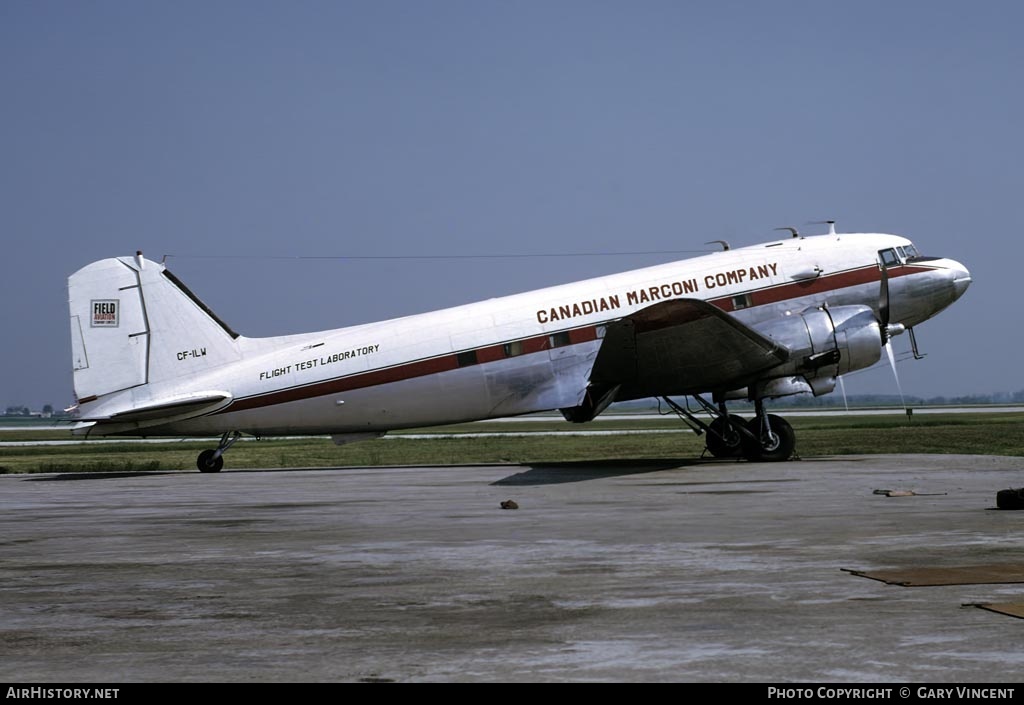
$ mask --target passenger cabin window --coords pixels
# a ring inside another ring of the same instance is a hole
[[[465,367],[477,364],[477,355],[475,350],[461,352],[456,355],[458,367]]]
[[[898,255],[895,249],[880,250],[879,253],[882,263],[887,267],[897,266],[901,263]]]
[[[741,294],[743,295],[734,296],[732,300],[733,302],[734,310],[739,310],[747,308],[752,305],[750,294]]]
[[[550,347],[555,348],[565,346],[570,344],[570,337],[567,331],[550,334],[549,339]]]
[[[512,342],[503,344],[503,350],[505,357],[512,357],[521,355],[523,352],[523,346],[522,341],[514,341]]]

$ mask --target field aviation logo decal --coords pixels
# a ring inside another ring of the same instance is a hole
[[[119,323],[119,300],[91,300],[91,307],[92,314],[91,318],[91,327],[118,327]]]

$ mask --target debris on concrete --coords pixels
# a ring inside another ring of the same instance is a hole
[[[502,509],[518,509],[519,505],[513,500],[506,500],[502,501],[500,505]]]
[[[877,489],[872,492],[876,495],[881,495],[889,497],[927,496],[944,496],[949,494],[945,492],[937,493],[923,493],[910,490],[898,490]]]

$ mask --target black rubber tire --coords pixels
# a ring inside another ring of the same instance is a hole
[[[706,448],[715,458],[730,458],[742,456],[744,449],[744,434],[738,430],[746,427],[747,423],[740,415],[729,414],[730,428],[726,429],[725,419],[720,417],[713,420],[709,425],[709,429],[706,434]]]
[[[219,456],[214,459],[215,450],[209,449],[201,452],[197,459],[197,467],[201,473],[218,473],[222,468],[224,463],[223,456]]]
[[[997,492],[997,505],[998,509],[1015,510],[1024,509],[1024,488],[1019,489],[1005,489]]]
[[[756,417],[749,422],[747,428],[755,438],[760,440],[756,443],[748,439],[744,454],[747,459],[754,462],[776,462],[788,460],[793,454],[795,447],[795,433],[789,423],[783,418],[773,414],[767,415],[772,437],[767,443],[761,440],[761,421]]]

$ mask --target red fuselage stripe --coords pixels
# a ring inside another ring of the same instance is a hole
[[[506,352],[506,346],[516,343],[522,344],[519,354],[535,354],[552,348],[552,338],[558,333],[568,333],[570,345],[597,340],[597,326],[591,325],[483,347],[410,362],[297,387],[275,391],[236,400],[215,414],[247,410],[407,380],[458,369],[460,354],[475,352],[477,365],[516,357]],[[735,311],[734,299],[745,294],[750,297],[750,308],[879,281],[881,272],[876,265],[860,268],[791,283],[782,284],[723,297],[709,299],[708,302],[727,312]],[[889,269],[889,279],[926,271],[930,268],[906,265]]]

